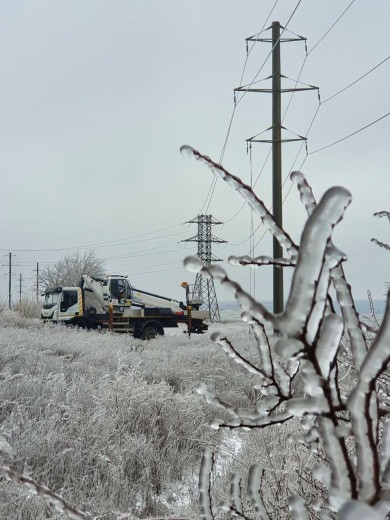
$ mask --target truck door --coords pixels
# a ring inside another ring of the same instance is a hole
[[[82,315],[82,311],[81,290],[76,288],[70,289],[64,289],[61,296],[59,319],[59,321],[68,321],[75,316]]]

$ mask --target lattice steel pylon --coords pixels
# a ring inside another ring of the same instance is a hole
[[[186,223],[198,223],[198,231],[196,235],[188,239],[182,240],[182,242],[198,242],[198,248],[197,256],[202,260],[205,265],[209,265],[214,262],[223,261],[212,254],[211,247],[211,243],[226,243],[226,241],[213,236],[211,231],[212,225],[218,225],[223,223],[214,218],[210,215],[199,215]],[[208,308],[211,322],[221,322],[217,297],[213,279],[204,278],[199,272],[196,276],[192,297],[192,300],[202,300],[201,308]]]

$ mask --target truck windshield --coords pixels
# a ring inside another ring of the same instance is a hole
[[[110,292],[112,297],[116,299],[129,299],[131,296],[131,291],[129,283],[126,278],[112,278],[110,282]]]
[[[57,303],[59,299],[59,293],[46,293],[45,296],[43,304],[43,308],[50,308],[57,304]]]

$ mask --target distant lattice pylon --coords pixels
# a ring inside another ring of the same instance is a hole
[[[226,241],[213,236],[211,230],[213,225],[218,225],[223,223],[214,218],[210,215],[199,215],[186,223],[196,223],[198,226],[198,233],[191,238],[183,240],[183,242],[198,242],[198,248],[197,256],[202,260],[205,265],[209,265],[214,262],[223,261],[212,254],[211,247],[211,243],[226,243]],[[210,318],[211,322],[221,322],[217,297],[213,280],[208,278],[204,278],[201,274],[197,274],[195,281],[192,297],[193,300],[199,300],[203,302],[201,308],[209,310]]]

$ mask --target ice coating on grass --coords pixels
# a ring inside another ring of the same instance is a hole
[[[342,319],[337,314],[331,314],[326,317],[324,321],[320,336],[317,343],[315,353],[323,378],[328,379],[332,365],[333,366],[343,333],[344,325]]]
[[[364,503],[352,500],[345,503],[342,507],[339,512],[339,520],[384,520],[384,517],[378,513],[375,509]]]

